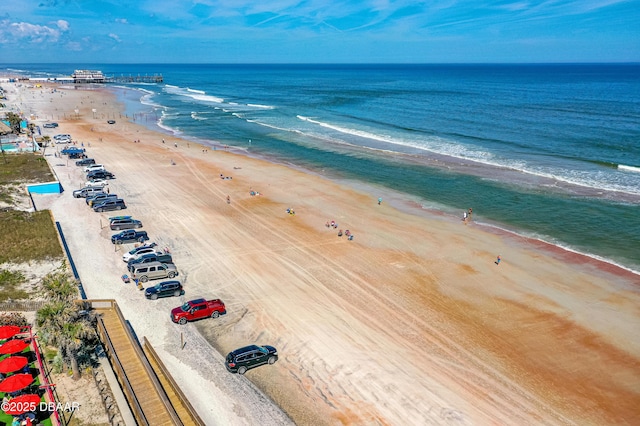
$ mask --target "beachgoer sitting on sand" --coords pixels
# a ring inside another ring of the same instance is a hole
[[[325,225],[328,229],[330,227],[330,223],[328,220]]]
[[[351,234],[348,236],[348,240],[353,240],[353,236],[354,238],[353,234]]]
[[[332,220],[330,225],[335,228],[336,224],[335,221]]]
[[[349,236],[350,235],[350,231],[348,230],[346,230],[345,233],[346,236]]]
[[[338,235],[340,238],[343,234],[343,232],[341,229],[338,233]]]

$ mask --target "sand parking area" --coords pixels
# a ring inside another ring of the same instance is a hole
[[[640,301],[638,277],[565,253],[554,252],[525,239],[491,233],[472,223],[464,226],[458,218],[426,212],[408,203],[377,205],[378,194],[369,187],[352,188],[317,175],[222,150],[215,150],[146,129],[118,116],[124,108],[103,91],[22,89],[21,97],[42,119],[57,120],[61,127],[48,133],[68,133],[117,178],[109,184],[110,192],[119,194],[130,207],[121,213],[95,213],[70,193],[85,181],[81,168],[47,148],[45,154],[66,190],[59,197],[42,200],[61,224],[89,298],[115,298],[139,337],[147,336],[207,424],[410,424],[520,425],[529,424],[640,424]],[[132,284],[124,284],[119,277],[127,271],[119,250],[111,244],[105,218],[122,213],[141,219],[152,240],[170,249],[187,293],[182,297],[148,301]],[[243,377],[226,372],[222,359],[228,351],[252,343],[276,346],[281,359],[273,366],[259,367]],[[221,318],[179,326],[170,322],[169,309],[196,297],[222,298],[229,313]],[[324,224],[333,219],[356,236],[351,242]],[[93,105],[116,119],[115,125],[91,113]],[[180,349],[181,332],[187,344]],[[501,265],[493,263],[501,253]]]

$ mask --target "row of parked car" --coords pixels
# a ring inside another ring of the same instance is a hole
[[[144,289],[146,299],[155,300],[162,297],[178,297],[184,294],[184,289],[180,281],[173,279],[179,275],[171,254],[165,250],[159,250],[156,243],[149,243],[149,237],[146,231],[138,230],[143,227],[142,222],[130,216],[115,216],[109,218],[109,228],[120,232],[111,236],[111,243],[118,245],[136,243],[142,244],[125,253],[122,258],[132,279],[144,283],[154,279],[170,279]],[[88,181],[85,187],[73,193],[74,197],[84,197],[87,203],[94,211],[99,212],[126,208],[124,201],[115,194],[105,193],[103,182],[96,182],[96,179],[112,179],[116,177],[106,171],[103,165],[97,164],[94,160],[85,156],[76,162],[77,166],[84,166]],[[266,364],[274,364],[278,358],[278,351],[272,346],[249,345],[235,350],[226,355],[225,362],[226,369],[233,373],[243,374],[250,369]],[[171,310],[170,317],[173,322],[182,325],[188,322],[209,318],[216,318],[227,313],[223,300],[198,298],[187,302]]]
[[[105,190],[110,180],[115,179],[115,175],[105,169],[104,165],[100,164],[96,164],[94,159],[85,157],[75,162],[77,166],[85,166],[85,171],[87,179],[83,188],[73,191],[74,198],[85,198],[87,204],[96,212],[101,212],[126,209],[126,203],[115,194],[111,194],[109,190]],[[66,148],[62,153],[69,152]]]

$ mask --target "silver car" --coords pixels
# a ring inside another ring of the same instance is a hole
[[[179,274],[174,264],[166,264],[159,262],[152,262],[136,265],[132,272],[132,277],[134,280],[138,280],[143,283],[154,279],[173,278]]]

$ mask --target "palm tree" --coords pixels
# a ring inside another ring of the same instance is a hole
[[[63,272],[56,272],[46,276],[43,280],[42,284],[45,291],[45,295],[50,299],[56,301],[68,301],[77,299],[78,295],[78,289],[71,281],[67,274]]]
[[[83,302],[77,303],[78,292],[77,288],[67,274],[63,272],[57,272],[46,276],[42,283],[46,296],[51,301],[36,312],[36,323],[41,331],[41,336],[46,343],[57,347],[64,361],[70,364],[74,379],[78,379],[80,375],[80,364],[86,364],[97,343],[97,334],[95,328],[95,315],[85,309]]]
[[[88,345],[88,343],[97,341],[97,334],[95,329],[89,321],[82,319],[78,321],[65,324],[61,332],[59,346],[64,358],[70,362],[74,380],[80,379],[79,357],[86,351],[88,346],[95,348],[95,345]]]

